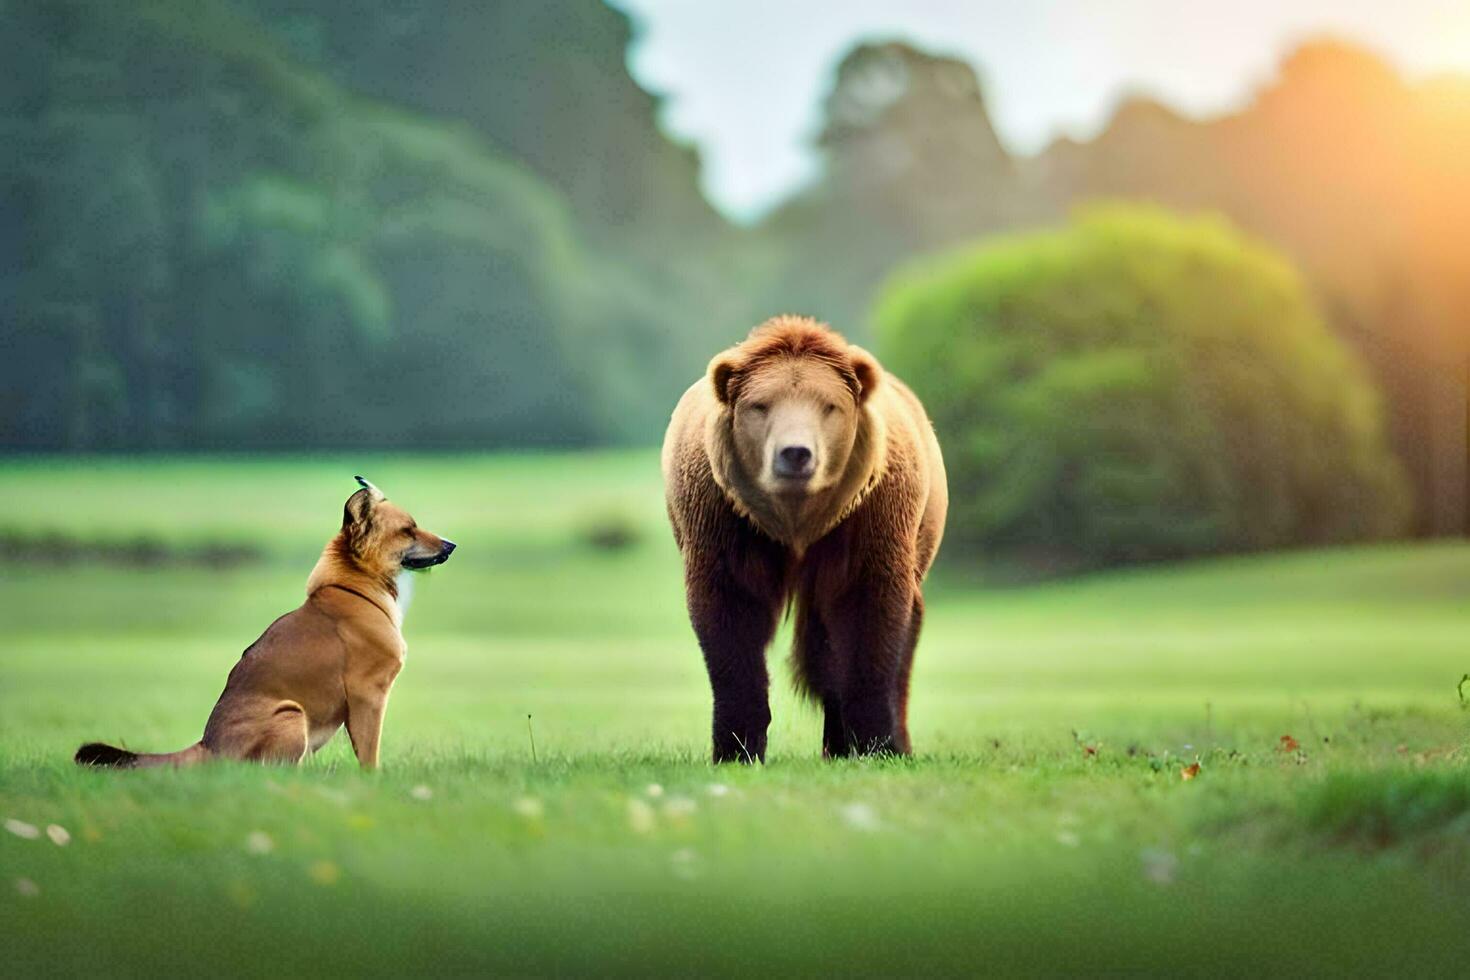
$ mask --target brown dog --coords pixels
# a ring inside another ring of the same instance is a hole
[[[403,569],[423,569],[446,561],[456,544],[416,527],[414,519],[361,477],[355,478],[362,487],[346,501],[341,531],[328,543],[309,578],[306,603],[275,621],[245,652],[231,672],[199,742],[175,753],[138,754],[101,743],[84,744],[74,756],[78,764],[123,767],[188,765],[216,758],[295,764],[323,745],[345,724],[359,763],[368,770],[377,766],[381,731],[389,690],[401,668],[405,652],[396,579]]]

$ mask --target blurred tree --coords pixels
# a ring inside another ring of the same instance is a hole
[[[949,536],[962,550],[1056,569],[1381,538],[1402,531],[1407,502],[1402,476],[1383,438],[1380,402],[1357,361],[1326,327],[1288,261],[1216,220],[1180,220],[1154,210],[1118,206],[1090,209],[1066,230],[1033,234],[919,263],[887,286],[875,316],[883,358],[925,398],[945,447],[953,500]]]
[[[388,0],[234,0],[286,43],[300,57],[354,91],[435,118],[462,122],[496,149],[537,174],[564,197],[581,236],[608,261],[656,291],[666,312],[683,323],[681,335],[669,338],[691,371],[700,368],[709,348],[758,314],[747,291],[732,283],[732,265],[752,262],[740,249],[740,235],[716,213],[699,191],[699,158],[693,149],[670,140],[658,127],[659,98],[638,87],[627,70],[627,51],[634,32],[626,14],[598,1],[545,0],[535,3],[466,3],[459,0],[428,0],[410,6]]]
[[[971,67],[897,43],[859,45],[838,67],[818,140],[823,173],[756,230],[770,265],[763,307],[814,313],[862,338],[875,284],[908,258],[990,233],[1059,220],[1082,201],[1132,198],[1185,210],[1216,210],[1286,251],[1303,268],[1328,313],[1330,326],[1356,348],[1387,395],[1390,437],[1415,489],[1417,534],[1463,534],[1467,527],[1467,419],[1470,328],[1470,185],[1464,162],[1470,155],[1470,82],[1449,78],[1409,86],[1379,59],[1351,46],[1322,42],[1306,44],[1283,62],[1280,78],[1240,113],[1209,122],[1192,122],[1145,98],[1125,100],[1104,132],[1090,143],[1059,140],[1038,158],[1012,159],[997,142]]]
[[[701,365],[706,350],[656,277],[631,260],[599,252],[561,192],[497,150],[474,128],[360,97],[298,59],[240,9],[214,0],[142,0],[128,4],[60,0],[46,5],[0,5],[0,53],[16,84],[0,86],[0,131],[16,151],[0,156],[0,201],[16,219],[0,228],[0,298],[7,300],[0,349],[0,445],[65,449],[346,445],[541,445],[652,439],[683,378]]]
[[[1448,78],[1410,86],[1375,58],[1342,45],[1306,45],[1253,104],[1227,119],[1195,124],[1141,98],[1125,103],[1098,140],[1058,143],[1036,159],[1012,159],[997,140],[971,67],[893,42],[856,47],[836,71],[818,138],[823,175],[751,233],[729,229],[697,193],[697,155],[658,132],[659,101],[627,75],[628,17],[600,3],[474,4],[437,0],[410,7],[381,0],[54,0],[0,5],[0,447],[93,449],[353,445],[542,445],[654,439],[676,394],[713,351],[765,315],[785,309],[824,316],[861,339],[876,284],[909,257],[1064,215],[1077,202],[1099,197],[1145,199],[1181,209],[1218,211],[1286,251],[1303,268],[1337,332],[1357,348],[1388,395],[1390,433],[1415,487],[1419,533],[1458,533],[1466,526],[1466,365],[1470,358],[1470,179],[1470,83]]]
[[[388,0],[233,0],[290,45],[295,54],[361,94],[439,118],[461,120],[562,192],[579,220],[602,235],[632,236],[723,232],[724,224],[698,192],[698,158],[692,149],[669,141],[656,127],[657,98],[638,87],[625,67],[632,28],[625,14],[600,2],[549,0],[532,4],[503,4],[432,0],[408,6]]]
[[[1417,492],[1416,530],[1425,534],[1463,534],[1467,526],[1467,368],[1470,364],[1470,89],[1470,82],[1442,79],[1411,87],[1377,56],[1346,44],[1317,42],[1304,45],[1283,61],[1278,78],[1240,113],[1205,123],[1191,123],[1144,99],[1124,103],[1101,136],[1087,144],[1060,141],[1030,165],[1037,193],[1058,217],[1081,199],[1131,197],[1179,208],[1220,210],[1249,231],[1281,247],[1300,264],[1324,300],[1332,326],[1355,346],[1388,396],[1390,432]]]
[[[974,68],[956,59],[927,54],[901,42],[858,45],[841,61],[826,101],[818,146],[823,166],[821,178],[771,216],[760,230],[765,240],[782,249],[787,261],[770,288],[770,308],[812,313],[860,334],[876,286],[896,264],[910,257],[1023,222],[1035,206],[1022,192],[1016,167],[1000,144],[988,116]]]

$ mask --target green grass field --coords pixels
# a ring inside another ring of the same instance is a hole
[[[1470,963],[1470,766],[1456,684],[1470,665],[1470,546],[1401,546],[1208,563],[986,590],[952,567],[937,574],[913,680],[913,760],[822,762],[817,711],[795,700],[778,665],[769,765],[714,768],[707,764],[708,689],[684,612],[677,555],[664,525],[655,456],[630,453],[587,456],[19,461],[0,463],[0,532],[104,542],[149,537],[170,547],[229,542],[260,549],[264,559],[222,571],[180,565],[52,564],[36,556],[0,568],[0,821],[0,959],[7,974],[452,974],[861,974],[1150,972],[1463,973]],[[410,654],[389,706],[381,772],[360,774],[342,735],[299,770],[218,765],[182,771],[82,772],[69,755],[85,739],[167,751],[194,741],[232,663],[273,617],[297,605],[316,552],[335,529],[354,472],[367,474],[428,527],[460,542],[453,561],[419,578],[405,628]],[[627,548],[596,547],[589,539],[610,526],[632,536]]]

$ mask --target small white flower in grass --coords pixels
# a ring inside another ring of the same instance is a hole
[[[1166,886],[1173,882],[1177,871],[1179,862],[1176,856],[1170,852],[1159,848],[1148,848],[1140,853],[1145,878],[1157,885]]]
[[[422,784],[414,786],[411,790],[409,794],[413,799],[421,801],[426,801],[432,798],[433,792],[429,786]]]
[[[697,803],[691,798],[679,796],[669,798],[663,806],[663,812],[666,817],[673,820],[682,820],[691,817],[697,809]]]
[[[24,877],[15,879],[14,886],[17,893],[22,896],[27,898],[34,897],[40,894],[39,886],[32,880]]]
[[[544,806],[541,800],[533,797],[519,797],[512,805],[513,810],[522,817],[529,820],[540,820],[544,815]]]
[[[1056,833],[1055,838],[1056,842],[1062,846],[1074,848],[1079,846],[1081,842],[1079,835],[1073,831],[1067,830],[1063,830]]]
[[[4,824],[6,830],[18,837],[29,840],[37,839],[41,832],[36,826],[14,818],[7,818]]]
[[[712,783],[707,788],[708,794],[713,797],[723,797],[729,794],[730,790],[730,786],[720,783]]]
[[[841,810],[841,817],[847,825],[854,829],[864,831],[875,831],[881,827],[881,822],[875,810],[868,804],[860,802],[846,804]]]
[[[645,788],[645,794],[652,798],[657,798],[663,796],[664,792],[664,788],[659,783],[650,783]]]
[[[270,853],[274,848],[274,842],[269,835],[261,831],[253,831],[246,837],[245,846],[247,853],[254,855],[264,855]]]
[[[676,877],[686,880],[692,880],[698,877],[699,872],[698,863],[698,856],[692,848],[683,848],[671,854],[671,868]]]
[[[346,792],[325,787],[318,787],[317,791],[320,796],[327,800],[340,806],[347,806],[351,801],[351,796]]]
[[[635,797],[628,800],[627,807],[627,816],[630,828],[636,833],[643,834],[651,832],[654,828],[656,820],[655,810],[644,800]]]
[[[65,846],[71,842],[71,836],[65,828],[56,824],[51,824],[46,827],[46,834],[53,843],[58,846]]]

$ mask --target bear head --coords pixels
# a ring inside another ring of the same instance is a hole
[[[805,317],[781,316],[757,326],[743,343],[723,352],[710,363],[708,377],[716,398],[728,413],[730,447],[747,481],[764,493],[779,498],[802,498],[822,493],[843,483],[864,427],[865,407],[880,382],[882,371],[872,356],[823,324]]]

